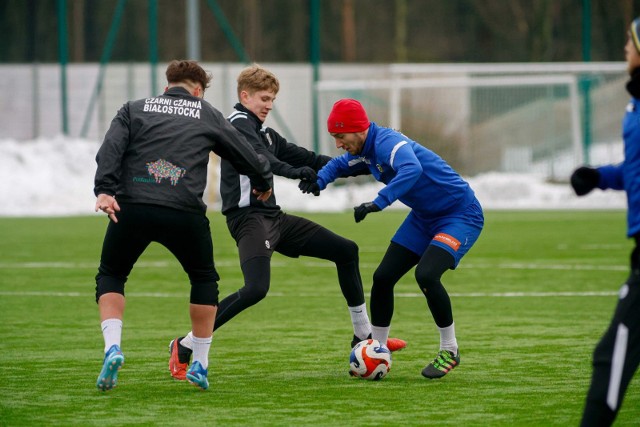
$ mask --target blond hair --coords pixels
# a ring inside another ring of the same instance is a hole
[[[239,99],[241,91],[245,91],[251,94],[263,90],[272,92],[277,95],[279,89],[279,82],[277,78],[274,74],[257,64],[252,64],[241,71],[237,79],[237,92]]]

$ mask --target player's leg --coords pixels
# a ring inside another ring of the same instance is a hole
[[[208,359],[218,302],[218,284],[219,276],[215,268],[213,257],[213,248],[208,217],[204,215],[188,213],[172,210],[163,213],[165,226],[162,231],[157,237],[157,241],[169,249],[175,256],[187,274],[191,285],[189,311],[192,324],[192,331],[191,335],[193,355],[193,363],[186,369],[185,377],[193,384],[203,389],[208,389]],[[172,227],[165,227],[169,223]],[[172,371],[172,376],[176,367]]]
[[[357,244],[351,240],[344,238],[321,226],[305,219],[287,215],[290,220],[296,223],[287,229],[288,233],[283,235],[282,243],[277,247],[278,252],[290,257],[307,256],[327,260],[335,263],[341,291],[349,307],[360,306],[365,303],[362,282],[359,269],[359,256]]]
[[[448,327],[453,327],[453,316],[450,298],[441,281],[442,275],[448,270],[454,268],[455,263],[455,259],[449,252],[442,248],[434,245],[430,245],[421,258],[416,268],[415,274],[416,280],[420,288],[421,292],[425,295],[429,309],[436,324],[439,329],[444,329]],[[441,339],[440,350],[445,349],[457,353],[457,345],[454,334],[447,339]]]
[[[387,249],[383,258],[373,275],[373,284],[371,290],[371,297],[370,301],[372,320],[372,337],[381,342],[385,342],[388,338],[390,329],[390,325],[394,311],[394,288],[396,284],[409,270],[415,266],[419,259],[418,255],[412,251],[392,241]]]
[[[418,284],[427,301],[428,306],[440,334],[440,345],[438,354],[434,360],[423,369],[422,375],[428,378],[439,378],[443,376],[460,363],[459,351],[455,333],[455,328],[450,298],[440,279],[445,271],[454,267],[455,259],[449,252],[442,248],[431,244],[425,252],[416,268],[415,276]]]
[[[356,343],[369,337],[371,333],[371,326],[367,310],[359,267],[359,257],[357,244],[349,239],[344,238],[321,226],[314,224],[313,229],[305,232],[308,237],[307,241],[297,251],[299,255],[307,256],[331,261],[335,264],[341,293],[345,299],[352,322],[354,334],[352,341],[352,346]],[[294,257],[294,252],[290,249],[282,252]]]
[[[593,352],[593,372],[581,423],[581,427],[594,426],[607,426],[613,423],[621,407],[626,390],[640,362],[640,301],[640,278],[637,267],[636,262],[632,259],[632,274],[620,290],[618,302],[610,325]],[[632,255],[636,261],[640,251],[637,246]]]
[[[215,331],[244,310],[254,305],[265,297],[269,289],[270,279],[270,261],[273,251],[271,242],[277,242],[278,234],[277,219],[265,218],[258,214],[250,214],[227,222],[230,231],[237,243],[242,271],[244,278],[244,286],[221,300],[218,305],[215,322],[213,329]],[[189,362],[194,344],[193,339],[193,333],[190,332],[183,337],[179,337],[171,341],[169,348],[170,355],[169,366],[172,376],[179,380],[185,379],[186,375],[185,366]]]
[[[276,249],[280,253],[290,257],[307,256],[332,261],[336,266],[338,281],[350,315],[354,332],[351,342],[351,348],[364,339],[371,338],[372,330],[367,310],[359,267],[359,250],[356,243],[337,234],[307,219],[291,215],[284,215],[281,228],[282,238]],[[406,347],[406,341],[396,338],[389,338],[384,341],[390,351],[397,351]]]
[[[265,298],[270,288],[270,263],[274,248],[280,237],[278,218],[266,218],[258,214],[251,214],[234,222],[229,222],[229,229],[237,244],[242,272],[244,279],[244,286],[220,301],[215,328],[216,330],[246,309],[256,304]]]
[[[435,359],[423,369],[422,375],[428,378],[440,378],[460,363],[460,359],[450,298],[441,281],[442,274],[449,269],[455,269],[462,258],[476,242],[483,228],[484,219],[480,203],[474,202],[462,211],[433,220],[426,220],[410,214],[393,240],[405,245],[418,253],[426,241],[428,245],[424,250],[416,268],[415,275],[418,286],[425,296],[430,311],[439,331],[440,339],[439,352]]]
[[[314,222],[307,219],[293,215],[286,214],[281,217],[281,238],[275,250],[286,256],[296,258],[300,256],[307,256],[332,261],[336,266],[339,286],[346,301],[351,318],[354,331],[354,336],[352,341],[356,343],[369,336],[371,332],[371,328],[366,307],[359,267],[359,260],[358,247],[356,243],[338,235]]]
[[[102,249],[100,265],[96,277],[96,299],[99,309],[103,334],[105,355],[103,362],[103,366],[96,383],[99,390],[106,391],[115,387],[117,383],[118,372],[124,363],[124,356],[121,350],[122,319],[125,307],[124,287],[131,269],[150,241],[140,223],[147,213],[141,212],[138,205],[121,204],[121,211],[118,215],[119,223],[108,222]]]

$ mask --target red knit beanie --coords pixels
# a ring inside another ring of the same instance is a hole
[[[341,99],[334,104],[331,112],[327,120],[328,133],[352,133],[361,132],[369,128],[370,123],[366,113],[362,105],[357,100],[351,99]]]

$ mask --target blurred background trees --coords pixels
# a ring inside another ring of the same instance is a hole
[[[584,60],[583,41],[585,25],[589,25],[588,54],[592,61],[622,61],[627,24],[640,12],[639,0],[318,0],[319,7],[319,30],[320,58],[322,62],[377,63],[404,62],[559,62]],[[208,62],[236,62],[241,61],[211,8],[218,8],[250,58],[259,62],[308,62],[310,57],[311,0],[198,0],[201,50],[201,60]],[[37,62],[56,62],[58,58],[57,0],[0,0],[0,31],[5,40],[0,45],[0,63]],[[66,0],[69,48],[69,61],[74,62],[98,62],[119,0]],[[149,0],[128,0],[111,57],[112,61],[147,61],[149,56]],[[152,0],[157,6],[157,32],[160,62],[186,56],[186,0]],[[587,20],[582,12],[588,9]]]

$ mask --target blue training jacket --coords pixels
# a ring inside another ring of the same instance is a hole
[[[382,210],[397,200],[412,208],[414,212],[424,217],[437,217],[464,209],[475,200],[474,192],[466,182],[441,157],[397,131],[379,126],[372,122],[361,153],[355,156],[347,153],[334,158],[318,172],[318,184],[321,190],[337,178],[369,173],[377,180],[387,185],[381,189],[373,202]]]
[[[626,234],[630,237],[640,232],[640,99],[632,98],[626,109],[626,113],[623,119],[622,126],[624,146],[624,161],[616,165],[608,165],[597,168],[600,173],[599,188],[603,189],[626,190],[628,206],[627,218],[628,229]]]

